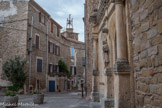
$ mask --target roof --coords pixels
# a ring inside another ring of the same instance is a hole
[[[78,34],[80,33],[72,32],[65,31],[61,33],[69,33]]]
[[[53,18],[50,18],[50,20],[51,20],[58,26],[62,29],[62,26],[56,22]]]
[[[47,12],[37,3],[33,0],[30,0],[30,3],[38,9],[43,13],[49,18],[50,18],[50,15],[47,13],[49,12]]]
[[[63,38],[68,41],[79,44],[86,44],[84,42],[78,41],[73,39],[67,38],[62,35],[61,34],[62,38]]]
[[[53,18],[51,18],[50,14],[46,11],[36,2],[34,1],[36,0],[30,0],[30,3],[38,9],[44,14],[51,20],[58,26],[62,29],[62,26],[56,22]]]

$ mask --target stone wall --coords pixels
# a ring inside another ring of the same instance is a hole
[[[89,96],[91,94],[92,90],[92,79],[93,65],[92,56],[93,58],[92,43],[92,24],[90,24],[89,19],[93,12],[96,7],[97,9],[98,4],[100,0],[85,0],[85,15],[84,19],[85,17],[84,22],[86,27],[85,30],[85,38],[86,50],[85,48],[86,52],[86,77],[87,81],[86,82],[87,92],[87,96]]]
[[[0,1],[0,59],[2,59],[2,63],[3,65],[5,61],[14,57],[17,55],[22,57],[25,58],[26,58],[27,50],[26,52],[27,46],[26,42],[27,40],[27,30],[28,6],[28,2],[26,1],[22,1],[18,2],[14,0],[10,1]],[[4,74],[3,76],[1,71],[0,73],[2,75],[0,75],[3,80],[5,79]]]
[[[32,74],[31,76],[33,77],[31,82],[34,88],[36,87],[36,80],[39,79],[40,81],[40,88],[48,90],[49,88],[48,81],[50,80],[47,80],[47,86],[46,83],[46,72],[47,66],[46,68],[47,53],[46,55],[48,47],[47,46],[47,40],[46,36],[47,30],[47,21],[48,23],[48,41],[49,41],[56,45],[60,47],[60,55],[57,55],[53,53],[49,52],[48,55],[48,64],[52,64],[57,65],[59,60],[63,60],[67,65],[70,72],[71,61],[70,50],[71,46],[72,47],[78,51],[77,59],[77,63],[79,63],[83,61],[79,58],[82,57],[84,57],[84,43],[76,41],[73,41],[65,38],[60,35],[57,36],[55,32],[52,33],[51,30],[51,22],[49,18],[48,17],[48,13],[45,13],[44,11],[45,19],[45,24],[40,23],[39,20],[39,13],[41,12],[42,8],[38,6],[36,5],[38,4],[33,4],[33,2],[31,2],[29,8],[29,24],[31,24],[31,18],[33,15],[34,19],[33,38],[33,45],[35,42],[35,35],[39,35],[40,37],[40,48],[38,49],[34,49],[33,53],[32,54]],[[36,59],[37,57],[41,57],[43,60],[43,72],[40,73],[36,72]],[[56,85],[60,86],[61,91],[63,91],[63,88],[65,86],[60,84],[64,84],[60,78],[58,79],[61,81],[57,81],[55,77],[59,77],[57,75],[56,75],[53,77],[48,78],[51,80],[53,79],[56,83]],[[77,72],[82,73],[83,75],[84,70],[84,66],[80,67],[81,64],[77,64]],[[28,29],[28,34],[30,34],[30,25]],[[59,29],[60,29],[58,25],[56,24],[55,24],[58,28]],[[37,6],[37,10],[36,8]],[[55,29],[54,31],[56,31]]]
[[[133,1],[135,0],[130,0],[130,13],[131,27],[131,31],[133,42],[132,41],[133,51],[133,59],[134,67],[135,87],[135,93],[136,107],[139,108],[145,107],[150,108],[156,107],[158,108],[162,107],[162,79],[162,49],[162,1],[160,0],[139,0]]]
[[[66,31],[60,34],[64,35],[66,38],[74,39],[74,40],[78,40],[78,33],[74,33],[72,28],[67,28]],[[70,29],[71,31],[68,31],[68,29]],[[72,30],[71,29],[72,29]]]
[[[104,0],[99,0],[99,6],[97,1],[86,0],[85,14],[86,36],[86,45],[87,69],[86,67],[87,75],[87,85],[89,84],[95,86],[93,88],[99,88],[100,95],[103,94],[105,98],[109,98],[103,101],[103,108],[109,108],[110,102],[114,107],[135,108],[133,107],[140,108],[146,107],[151,108],[160,108],[162,100],[161,94],[162,94],[161,90],[162,82],[161,83],[162,75],[162,67],[161,58],[162,38],[162,19],[161,15],[162,5],[162,0],[123,0],[110,0],[112,1]],[[107,44],[109,48],[109,52],[110,62],[107,69],[107,76],[105,76],[104,61],[105,63],[104,53],[102,49],[103,45],[103,40],[102,36],[107,38]],[[94,51],[98,50],[96,56],[98,57],[96,61],[97,61],[98,65],[96,66],[99,72],[99,78],[93,77],[96,75],[92,75],[93,67],[92,66],[93,62],[96,58],[92,56],[93,49]],[[94,41],[93,34],[97,40],[93,46],[91,41]],[[103,34],[104,29],[108,29],[107,34]],[[88,95],[90,95],[90,91],[93,89],[88,88]],[[97,48],[91,49],[95,46],[97,41]],[[97,8],[96,13],[92,11]],[[88,21],[94,20],[92,24]],[[108,101],[109,105],[105,103]],[[92,31],[96,31],[93,33],[92,35]],[[109,99],[113,100],[111,102]],[[101,100],[102,96],[100,96]],[[125,61],[121,60],[127,60]]]

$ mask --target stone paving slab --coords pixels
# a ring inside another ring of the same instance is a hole
[[[82,96],[77,94],[80,94],[76,92],[69,93],[69,92],[65,93],[45,93],[44,104],[39,105],[35,106],[20,106],[16,108],[90,108],[90,102],[80,97]],[[33,101],[31,100],[33,100],[32,95],[19,95],[19,103],[27,104],[27,103],[31,105]],[[0,96],[0,103],[3,102],[4,98],[4,96]],[[1,105],[0,108],[3,108]]]

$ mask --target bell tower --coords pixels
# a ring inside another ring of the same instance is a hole
[[[71,18],[71,14],[69,14],[69,18],[67,18],[66,31],[71,32],[73,32],[73,18]]]

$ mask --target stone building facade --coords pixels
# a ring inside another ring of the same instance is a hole
[[[78,40],[78,33],[74,33],[73,30],[73,28],[66,28],[66,31],[61,34],[63,35],[67,38],[74,39],[74,40]]]
[[[76,53],[76,72],[75,76],[80,75],[79,79],[83,79],[84,68],[82,65],[82,57],[84,57],[85,47],[84,43],[73,39],[68,39],[59,32],[62,28],[48,13],[33,0],[25,0],[19,1],[15,0],[11,1],[2,0],[0,3],[0,61],[0,78],[4,83],[0,85],[6,86],[10,85],[3,74],[2,70],[2,66],[5,61],[16,56],[17,55],[20,56],[27,60],[27,64],[26,68],[27,78],[25,86],[25,91],[38,89],[44,91],[63,91],[68,89],[67,83],[69,81],[66,75],[62,74],[59,69],[58,62],[60,60],[64,61],[67,64],[69,72],[73,62],[71,56],[71,48],[75,49]],[[72,82],[70,79],[70,84]]]
[[[162,20],[161,16],[162,0],[85,0],[85,22],[86,32],[85,30],[86,38],[86,57],[87,65],[86,69],[87,75],[87,82],[88,94],[93,101],[100,102],[103,108],[113,108],[111,107],[120,108],[162,108],[162,89],[162,84],[161,80],[162,78],[161,59],[162,33],[161,35],[162,28],[161,24]],[[90,57],[93,55],[92,59]],[[93,50],[93,54],[91,53]]]

